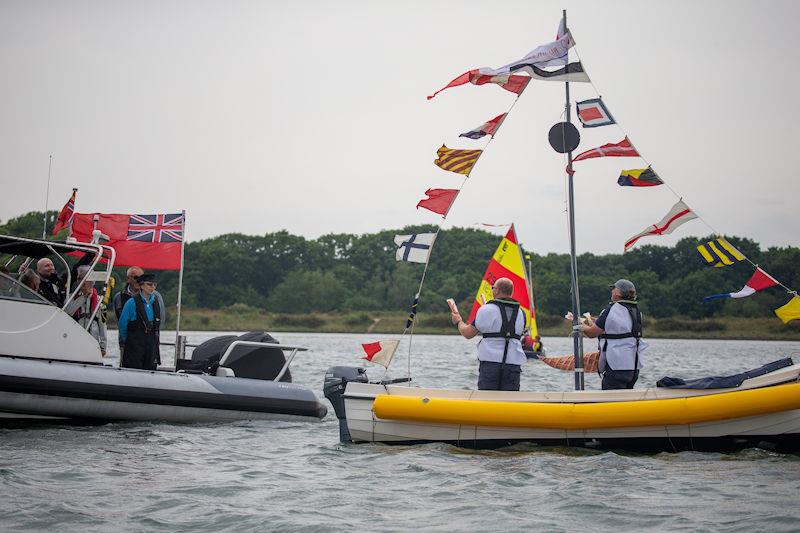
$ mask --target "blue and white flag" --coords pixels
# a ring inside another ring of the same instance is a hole
[[[434,233],[422,233],[424,234],[397,235],[394,240],[395,243],[398,248],[396,252],[396,259],[399,261],[404,261],[420,263],[426,263],[428,259],[436,234]]]

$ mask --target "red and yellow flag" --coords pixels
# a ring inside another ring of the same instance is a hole
[[[530,327],[531,336],[536,336],[535,312],[532,308],[529,290],[529,284],[513,224],[495,252],[483,277],[467,322],[471,323],[480,307],[493,298],[491,288],[496,280],[503,277],[509,278],[514,284],[513,298],[520,303],[521,308],[526,314],[526,327]]]

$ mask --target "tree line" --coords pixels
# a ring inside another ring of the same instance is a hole
[[[394,235],[434,231],[435,225],[415,225],[363,235],[329,234],[311,240],[282,231],[257,236],[234,233],[186,243],[183,297],[185,307],[220,309],[238,304],[274,312],[295,313],[351,311],[406,311],[417,290],[424,265],[395,261]],[[578,261],[582,309],[597,312],[608,303],[610,282],[623,277],[636,283],[643,312],[654,317],[686,316],[694,318],[721,316],[765,317],[790,298],[782,288],[771,288],[744,299],[702,302],[704,295],[740,291],[754,270],[747,261],[722,268],[708,267],[701,259],[695,246],[714,237],[699,239],[691,237],[680,240],[673,248],[648,244],[624,254],[580,254]],[[441,231],[433,250],[420,303],[420,312],[446,312],[445,298],[454,297],[463,310],[469,310],[488,262],[502,237],[480,229],[456,228]],[[534,298],[538,314],[561,315],[570,308],[569,255],[551,253],[544,255],[525,250],[531,257]],[[730,242],[779,281],[793,289],[800,287],[800,247],[772,247],[762,250],[759,244],[749,238],[727,237]],[[0,234],[41,238],[43,212],[31,212],[0,224]],[[179,272],[158,272],[159,288],[168,304],[176,301]],[[126,268],[120,266],[114,270],[118,290],[123,287]],[[48,212],[48,236],[57,213]]]

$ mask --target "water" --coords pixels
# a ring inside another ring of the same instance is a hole
[[[321,423],[253,422],[191,425],[125,423],[90,427],[47,426],[23,429],[0,429],[0,527],[7,531],[264,531],[339,531],[347,529],[372,531],[575,530],[610,531],[652,529],[734,531],[797,531],[800,527],[800,456],[754,449],[728,454],[693,452],[647,455],[519,445],[498,451],[471,451],[440,444],[401,446],[339,444],[337,421],[331,412]],[[799,342],[651,340],[639,384],[651,384],[664,375],[687,377],[736,372],[788,355],[800,360]],[[422,386],[474,387],[478,377],[473,343],[456,337],[415,336],[413,373]],[[299,354],[292,367],[295,382],[308,385],[321,397],[322,376],[328,366],[358,363],[360,344],[391,336],[275,334],[283,343],[307,345],[312,351]],[[530,361],[524,368],[522,387],[529,390],[570,389],[573,376]],[[570,353],[569,338],[544,338],[550,355]],[[406,368],[405,350],[393,364],[395,378]],[[189,341],[204,340],[214,334],[194,333]],[[598,377],[589,375],[587,388],[598,388]],[[118,360],[118,353],[112,350],[110,360]]]

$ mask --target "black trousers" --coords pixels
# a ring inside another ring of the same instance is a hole
[[[479,369],[478,390],[485,390],[520,391],[521,365],[504,364],[495,362],[480,361]]]
[[[603,373],[602,384],[602,390],[628,389],[632,389],[638,379],[639,374],[639,370],[607,370]]]
[[[146,334],[140,331],[131,331],[125,343],[120,364],[120,367],[149,370],[156,370],[160,360],[159,335],[155,332],[150,332]]]

